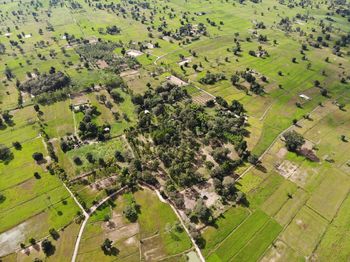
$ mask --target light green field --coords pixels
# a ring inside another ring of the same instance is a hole
[[[281,235],[281,239],[291,247],[298,252],[304,256],[308,256],[312,254],[314,248],[318,242],[321,238],[327,227],[327,221],[309,208],[304,206],[297,214],[285,230]]]
[[[13,2],[5,0],[0,5],[0,42],[6,49],[5,54],[0,54],[0,111],[10,110],[14,124],[0,128],[0,143],[10,147],[14,158],[8,163],[0,163],[0,193],[6,197],[0,205],[0,233],[26,222],[25,241],[32,236],[39,238],[47,235],[48,228],[65,226],[73,220],[78,209],[58,177],[49,175],[44,166],[36,164],[32,158],[33,152],[41,152],[47,157],[44,141],[40,136],[40,121],[32,105],[38,99],[22,93],[23,108],[18,107],[19,92],[16,86],[16,80],[23,84],[31,72],[47,73],[52,67],[69,75],[73,84],[68,93],[76,93],[96,85],[103,87],[100,92],[85,92],[81,94],[101,113],[93,120],[97,125],[110,124],[112,140],[102,143],[94,143],[63,153],[59,145],[59,138],[76,132],[84,114],[70,111],[69,106],[75,98],[40,107],[43,112],[41,124],[54,145],[60,167],[64,169],[69,178],[96,169],[99,165],[87,163],[86,154],[91,152],[96,159],[101,158],[114,164],[114,150],[129,150],[123,135],[125,130],[135,125],[137,117],[130,93],[119,92],[125,100],[109,109],[96,99],[96,95],[106,94],[107,100],[112,101],[103,84],[120,73],[107,69],[98,69],[93,64],[87,69],[83,58],[76,52],[83,40],[111,41],[120,45],[112,54],[121,55],[122,45],[126,49],[137,49],[138,43],[158,43],[160,47],[143,50],[144,54],[136,58],[141,65],[135,74],[123,76],[131,93],[143,93],[148,90],[147,83],[154,89],[173,73],[192,83],[187,89],[192,98],[198,95],[198,87],[215,96],[221,96],[230,103],[234,98],[244,105],[247,115],[248,149],[259,156],[269,149],[262,159],[262,168],[253,168],[236,183],[238,189],[246,194],[248,207],[232,207],[217,220],[215,225],[202,230],[206,245],[202,253],[211,261],[258,261],[298,261],[307,256],[323,261],[344,261],[348,259],[350,246],[349,233],[350,144],[340,140],[341,134],[350,139],[349,45],[341,46],[342,56],[332,54],[335,42],[349,33],[349,18],[336,13],[339,4],[319,1],[307,1],[305,8],[295,1],[280,1],[266,0],[256,3],[252,1],[198,1],[190,0],[148,1],[76,1],[82,8],[73,10],[71,0],[56,4],[45,0],[33,3],[29,1]],[[169,232],[169,226],[178,221],[172,210],[146,190],[134,194],[137,203],[141,205],[138,223],[139,231],[130,237],[106,228],[103,220],[106,214],[113,216],[121,213],[129,195],[116,201],[116,206],[100,209],[91,219],[84,234],[78,261],[139,261],[141,255],[143,260],[183,261],[183,255],[177,255],[191,248],[191,244],[185,232]],[[282,131],[290,127],[294,119],[299,120],[311,112],[311,120],[304,119],[298,122],[299,127],[293,127],[313,145],[320,162],[312,163],[303,157],[290,152],[283,154],[284,143],[278,137]],[[250,68],[269,79],[263,85],[266,93],[262,95],[248,94],[232,85],[230,78],[235,72]],[[187,23],[195,25],[202,23],[206,26],[208,34],[192,41],[164,40],[160,29],[164,22],[169,33],[179,30],[180,26]],[[89,206],[106,196],[105,190],[95,191],[87,185],[77,183],[71,186],[79,199]],[[76,228],[68,231],[56,245],[56,255],[47,259],[59,261],[71,256],[71,248],[76,232]],[[105,257],[99,247],[107,236],[116,239],[115,244],[120,250],[118,257]],[[298,167],[296,173],[287,179],[278,174],[276,166],[286,160]],[[330,40],[325,40],[329,47],[308,47],[302,60],[301,43],[316,42],[319,35],[324,40],[329,32]],[[226,79],[211,85],[202,84],[200,80],[208,72],[225,74]],[[114,35],[99,33],[100,29],[114,25],[121,29],[121,33]],[[278,25],[284,16],[290,19],[291,32],[283,32]],[[116,169],[98,171],[92,180],[118,173]],[[249,50],[256,50],[260,47],[269,53],[263,58],[250,56]],[[33,261],[35,253],[28,256],[9,256],[8,260]],[[329,91],[329,97],[324,97],[314,83],[315,79]],[[179,67],[180,55],[191,59],[188,66]],[[4,75],[7,66],[15,76],[10,82]],[[269,37],[267,42],[259,42],[253,32]],[[234,54],[235,41],[239,41],[242,51],[238,56]],[[62,38],[65,32],[79,40],[70,42]],[[17,151],[11,146],[14,141],[22,143],[22,149]],[[339,110],[334,101],[345,103],[345,111]],[[84,162],[78,167],[72,160],[77,156]],[[235,173],[240,174],[249,166],[246,162]],[[258,29],[254,27],[256,22],[263,22],[266,28]],[[118,112],[123,117],[118,121],[114,120],[113,112]],[[20,34],[32,34],[29,38],[18,39]],[[310,96],[310,101],[300,98],[301,93]],[[192,65],[200,65],[203,70],[196,72]],[[132,224],[122,219],[121,224],[126,227]],[[41,179],[33,178],[34,172],[39,172]],[[140,17],[132,17],[137,13],[135,9],[140,9]],[[12,33],[7,37],[3,35],[8,31]],[[343,76],[347,83],[339,82]],[[210,25],[209,20],[215,22],[216,26]],[[116,9],[107,7],[113,3]],[[325,107],[317,107],[321,101]],[[345,2],[342,7],[349,9]],[[54,30],[47,29],[51,24]]]
[[[107,162],[114,160],[114,155],[116,150],[124,151],[126,147],[125,141],[121,138],[117,138],[103,143],[96,143],[88,145],[85,145],[81,147],[67,152],[64,157],[68,158],[72,166],[74,166],[75,174],[79,174],[86,171],[92,170],[98,167],[98,159],[103,158]],[[86,158],[86,153],[91,153],[96,161],[96,163],[89,163]],[[78,157],[83,161],[82,165],[78,166],[73,162],[73,157]]]
[[[74,122],[72,112],[69,108],[70,102],[69,100],[65,100],[67,101],[58,102],[52,105],[45,106],[41,107],[41,111],[43,111],[43,116],[46,128],[47,135],[51,138],[57,138],[65,136],[67,134],[73,134],[75,130],[74,127]]]
[[[230,235],[222,242],[220,244],[215,251],[208,256],[207,261],[226,261],[230,260],[241,251],[247,243],[252,239],[254,235],[262,229],[269,220],[269,218],[266,214],[261,211],[256,211],[247,218],[236,230],[232,231]]]
[[[232,231],[236,229],[236,227],[240,225],[249,215],[249,213],[247,209],[239,207],[233,207],[229,209],[218,218],[214,226],[208,226],[202,234],[202,236],[205,240],[205,247],[202,251],[205,256],[210,252],[227,237],[231,234]]]
[[[349,258],[349,250],[348,248],[350,244],[349,227],[350,212],[349,211],[350,203],[350,199],[348,196],[342,204],[340,210],[337,214],[335,218],[328,228],[320,244],[317,248],[315,253],[317,258],[321,260],[343,261]]]

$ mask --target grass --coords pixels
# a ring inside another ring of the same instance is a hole
[[[320,239],[322,235],[325,231],[327,226],[327,221],[309,208],[305,206],[299,211],[295,217],[281,235],[281,239],[291,247],[299,252],[302,256],[310,256],[314,248]]]
[[[203,255],[207,255],[211,251],[219,244],[238,226],[246,219],[249,214],[248,209],[240,207],[231,207],[217,219],[214,226],[208,226],[201,235],[205,240],[205,247],[202,251]]]
[[[347,260],[350,254],[348,247],[350,245],[349,226],[348,222],[350,218],[350,200],[349,195],[342,204],[340,209],[335,218],[328,228],[325,234],[317,248],[315,253],[317,258],[323,260],[343,261]]]
[[[338,209],[342,202],[348,194],[350,186],[350,181],[348,176],[334,169],[330,169],[326,175],[322,182],[316,190],[314,190],[310,198],[306,204],[311,207],[330,221],[331,221]]]
[[[292,220],[295,215],[299,210],[305,203],[308,198],[308,194],[303,190],[301,189],[297,189],[297,191],[291,196],[293,197],[287,200],[287,201],[281,208],[274,217],[278,223],[282,225],[286,225]]]
[[[110,161],[114,161],[114,155],[116,150],[125,151],[125,145],[121,139],[118,138],[111,140],[101,143],[94,143],[89,145],[85,145],[79,148],[69,151],[61,157],[66,157],[69,159],[70,163],[74,168],[75,174],[79,174],[83,172],[89,171],[97,167],[97,162],[99,158],[103,158],[106,162]],[[91,153],[96,161],[96,163],[89,163],[86,157],[87,153]],[[80,165],[76,165],[73,160],[74,157],[79,157],[83,163]]]
[[[51,105],[41,107],[41,111],[43,112],[43,116],[45,123],[47,135],[51,138],[57,138],[65,136],[67,134],[74,134],[74,124],[72,112],[69,107],[70,103],[68,99],[67,101],[58,102]]]
[[[240,252],[232,259],[235,261],[258,261],[259,258],[270,245],[274,240],[282,229],[282,228],[278,223],[273,220],[269,220],[265,226],[254,236],[244,248],[240,250]]]
[[[304,257],[299,255],[298,253],[283,242],[279,240],[276,240],[275,242],[268,250],[263,256],[261,260],[264,261],[271,261],[275,260],[288,261],[292,261],[301,262],[306,261]]]
[[[60,236],[58,240],[54,240],[50,237],[49,239],[55,247],[55,252],[52,256],[46,257],[44,253],[40,250],[32,250],[29,255],[25,254],[21,252],[16,253],[15,257],[16,261],[31,261],[37,258],[48,261],[52,261],[52,262],[65,260],[67,258],[72,256],[75,242],[75,237],[78,233],[79,229],[79,224],[72,223],[62,231],[60,232]]]
[[[281,176],[274,173],[271,173],[263,182],[259,184],[259,186],[251,190],[248,194],[248,199],[250,206],[255,207],[259,206],[269,198],[277,189],[284,181],[284,180]]]
[[[42,173],[43,169],[38,165],[35,162],[32,157],[33,152],[40,152],[46,155],[46,151],[43,145],[41,138],[38,138],[22,144],[22,150],[11,150],[13,154],[13,158],[8,164],[4,163],[0,163],[0,168],[1,172],[0,177],[0,189],[3,190],[7,188],[10,188],[24,181],[33,177],[34,172]]]
[[[297,189],[296,185],[293,183],[287,180],[285,180],[271,196],[261,205],[261,209],[266,213],[271,216],[275,215],[288,200],[290,195],[291,197],[293,194]]]
[[[114,240],[114,244],[120,251],[117,257],[112,258],[118,261],[139,261],[140,257],[139,242],[142,246],[141,252],[143,257],[154,256],[166,257],[178,254],[190,249],[192,245],[190,240],[184,230],[179,231],[169,230],[178,220],[170,206],[160,201],[154,192],[147,189],[137,192],[133,194],[129,193],[119,197],[114,202],[113,207],[107,206],[103,208],[90,218],[83,236],[79,252],[78,261],[83,261],[88,257],[102,261],[109,260],[95,243],[102,243],[107,236]],[[131,223],[123,216],[122,212],[127,203],[129,203],[133,197],[140,208],[137,223]],[[105,222],[102,221],[105,214],[112,214],[111,218],[112,222],[118,220],[116,229],[106,229]],[[138,229],[136,234],[130,229],[136,225]]]
[[[269,220],[268,216],[263,212],[258,210],[251,215],[218,246],[216,250],[207,257],[207,261],[227,261],[233,258],[250,240]]]

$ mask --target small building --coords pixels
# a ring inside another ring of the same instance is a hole
[[[109,67],[109,66],[105,60],[103,60],[99,59],[96,63],[96,65],[97,65],[99,69],[104,69]]]
[[[300,94],[299,97],[306,100],[311,100],[311,98],[304,94]]]
[[[153,49],[154,47],[155,46],[151,43],[147,43],[145,46],[149,49]]]
[[[127,55],[133,57],[137,57],[143,54],[143,52],[136,50],[128,50],[126,53]]]
[[[177,64],[180,66],[190,63],[192,59],[190,58],[186,58],[184,59]]]

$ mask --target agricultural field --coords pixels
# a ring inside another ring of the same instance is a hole
[[[185,253],[192,249],[192,245],[188,237],[179,223],[175,214],[167,204],[160,202],[155,193],[148,189],[144,189],[133,194],[127,194],[120,196],[114,201],[105,206],[99,210],[90,218],[83,236],[77,260],[82,261],[93,258],[99,260],[104,260],[105,256],[99,246],[95,246],[96,242],[102,242],[107,237],[113,241],[114,247],[118,249],[117,261],[135,261],[144,260],[148,261],[166,259],[177,255],[186,257]],[[130,201],[135,201],[138,208],[138,217],[136,222],[130,221],[124,217],[123,211]],[[157,219],[152,218],[157,213]],[[108,216],[108,221],[104,218]]]
[[[0,261],[184,261],[350,261],[350,155],[350,5],[348,1],[244,0],[137,0],[133,1],[115,0],[51,0],[15,1],[5,0],[0,3]]]

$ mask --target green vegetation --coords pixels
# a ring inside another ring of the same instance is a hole
[[[207,261],[298,261],[303,259],[345,261],[349,256],[349,227],[346,222],[349,218],[350,162],[350,116],[348,112],[350,103],[350,63],[349,4],[345,1],[255,1],[213,1],[175,0],[163,1],[41,0],[20,2],[5,0],[0,5],[0,261],[60,261],[70,259],[75,245],[79,246],[77,260],[116,261],[179,261],[196,260],[196,252],[189,237],[194,239]],[[81,239],[76,237],[86,211],[91,213]],[[122,187],[124,192],[112,197]]]

